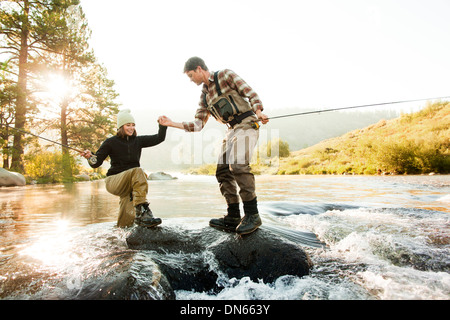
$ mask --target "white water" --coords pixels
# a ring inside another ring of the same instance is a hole
[[[176,299],[287,299],[291,300],[310,299],[328,300],[341,299],[450,299],[450,176],[405,176],[383,177],[335,176],[257,176],[257,190],[263,224],[313,232],[328,246],[324,248],[304,247],[314,264],[310,275],[302,278],[285,275],[273,283],[254,282],[247,278],[237,279],[218,279],[225,287],[219,292],[177,291]],[[70,272],[93,272],[101,263],[99,256],[119,254],[127,250],[123,232],[114,227],[117,211],[117,198],[108,194],[101,181],[67,186],[32,186],[0,189],[0,241],[0,282],[13,277],[19,278],[29,271],[20,271],[25,265],[32,266],[34,276],[44,273],[42,284],[50,274],[59,273],[68,285],[82,285],[83,277],[67,278]],[[173,220],[206,224],[209,218],[223,215],[224,205],[214,177],[180,175],[178,180],[166,181],[150,181],[149,199],[154,213],[168,223]],[[41,290],[40,297],[44,298],[49,290]]]

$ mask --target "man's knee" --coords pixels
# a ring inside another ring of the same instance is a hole
[[[230,171],[235,175],[240,174],[244,174],[251,173],[251,169],[250,165],[246,164],[231,164],[230,167]]]
[[[218,182],[229,179],[232,175],[230,170],[229,165],[219,164],[217,166],[215,175]]]

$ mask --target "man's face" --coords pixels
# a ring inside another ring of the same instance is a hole
[[[198,67],[194,70],[193,70],[186,72],[187,75],[191,81],[198,85],[202,84],[203,81],[202,78],[201,68],[199,67]]]

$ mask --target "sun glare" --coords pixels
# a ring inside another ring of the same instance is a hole
[[[53,98],[58,99],[62,99],[71,93],[72,89],[66,78],[60,75],[53,74],[49,76],[49,79],[46,86],[47,86],[47,91],[51,96]]]
[[[70,222],[69,224],[69,220],[60,219],[60,220],[55,221],[55,225],[57,232],[64,232],[68,229]]]
[[[51,231],[48,235],[39,237],[35,242],[31,244],[21,251],[21,255],[27,255],[33,258],[41,261],[44,265],[51,266],[63,265],[64,264],[70,262],[70,250],[68,250],[70,246],[70,240],[71,238],[67,231],[70,224],[68,220],[61,220],[54,221]]]

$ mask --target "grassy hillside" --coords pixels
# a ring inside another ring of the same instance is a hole
[[[416,113],[404,114],[400,117],[392,120],[382,120],[375,124],[360,130],[355,130],[336,138],[325,140],[311,147],[291,153],[289,157],[280,159],[278,174],[376,174],[384,173],[415,174],[434,172],[439,173],[450,173],[450,102],[438,102],[433,104],[429,104],[422,110]],[[259,168],[260,173],[265,171]]]

